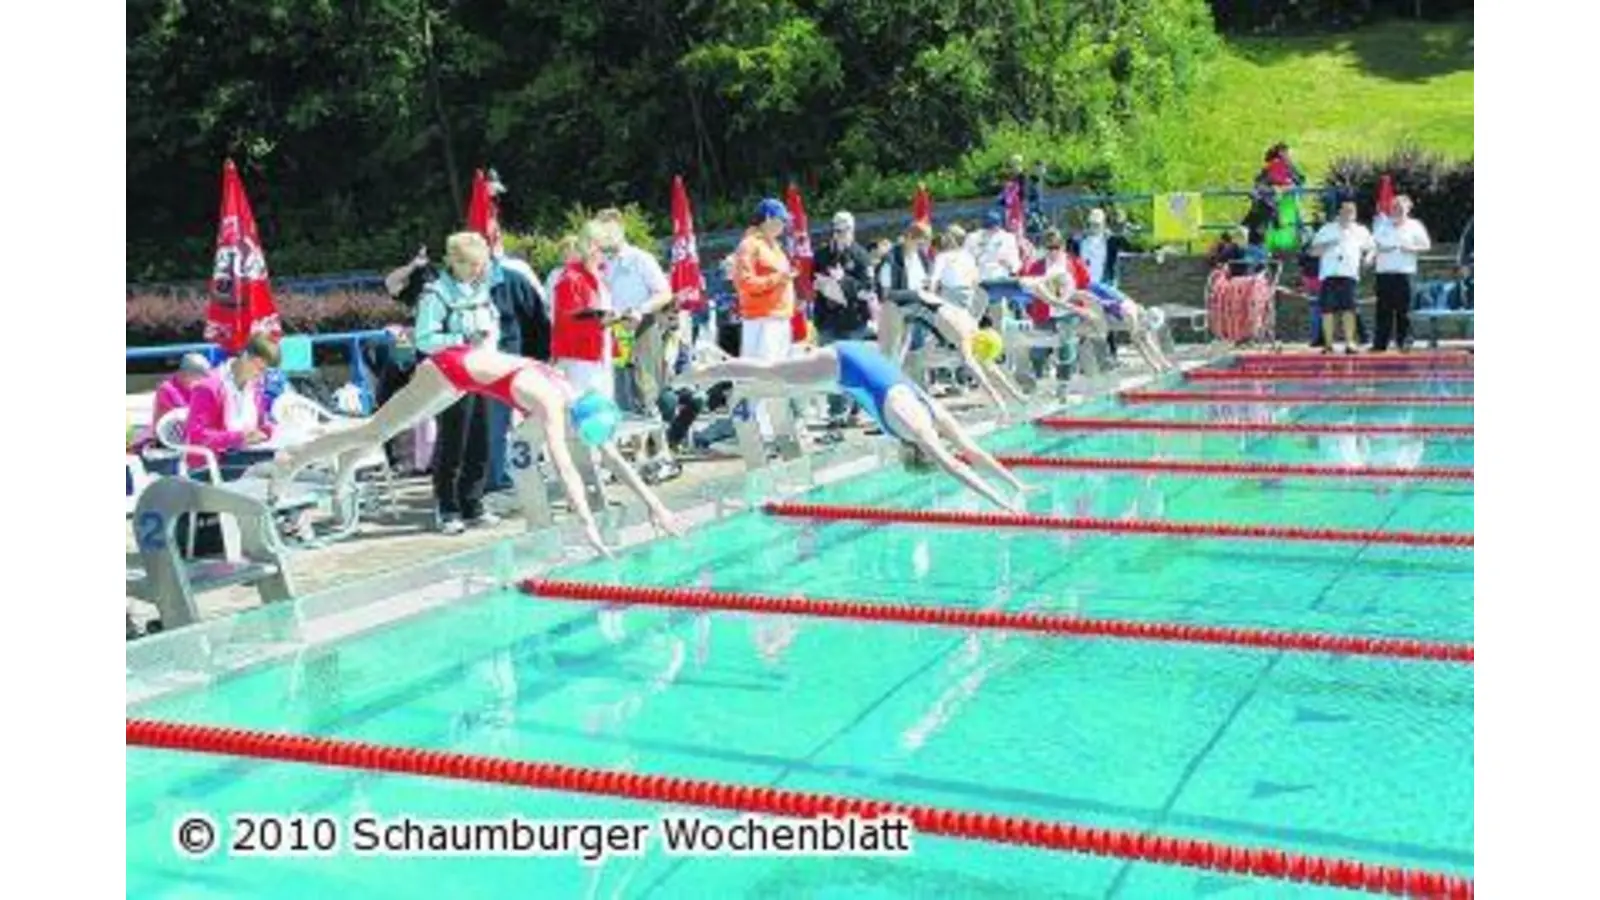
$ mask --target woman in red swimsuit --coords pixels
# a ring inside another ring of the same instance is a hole
[[[451,316],[459,316],[451,332],[462,336],[459,342],[434,352],[419,364],[410,382],[359,426],[331,433],[280,453],[273,471],[271,495],[310,464],[335,459],[335,496],[348,492],[355,461],[370,450],[454,404],[467,392],[500,400],[526,417],[516,431],[523,439],[546,446],[574,513],[583,524],[588,540],[604,555],[610,552],[603,541],[570,452],[569,436],[574,434],[600,454],[618,476],[645,504],[656,524],[671,535],[682,535],[682,526],[621,455],[611,439],[620,415],[613,401],[592,391],[581,395],[557,369],[531,359],[498,351],[494,310],[466,292],[446,303]],[[489,261],[488,246],[480,235],[468,232],[450,236],[445,254],[455,284],[476,285]]]

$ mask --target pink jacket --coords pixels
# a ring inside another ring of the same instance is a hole
[[[228,393],[222,379],[231,376],[228,367],[219,367],[194,387],[189,398],[189,415],[187,421],[187,442],[192,445],[208,447],[219,455],[243,448],[245,435],[240,432],[229,432],[226,423],[226,400]],[[269,420],[269,409],[259,378],[247,388],[257,407],[258,417],[257,429],[270,437],[274,428]],[[199,464],[199,460],[191,458],[190,466]]]
[[[180,376],[174,375],[161,384],[155,394],[150,425],[152,432],[161,418],[173,409],[183,408],[189,406],[192,389],[183,382]]]

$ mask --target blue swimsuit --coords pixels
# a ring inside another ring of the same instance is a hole
[[[830,345],[835,350],[839,360],[839,372],[838,381],[840,389],[861,405],[887,435],[903,440],[908,440],[903,436],[896,434],[886,421],[883,412],[886,396],[892,387],[899,385],[907,387],[927,405],[928,400],[919,388],[872,343],[863,341],[841,341]]]

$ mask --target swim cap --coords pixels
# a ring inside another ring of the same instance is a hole
[[[785,205],[774,198],[765,198],[758,205],[756,209],[756,217],[758,221],[763,221],[776,218],[788,223],[790,219],[790,215]]]
[[[989,363],[998,360],[1003,351],[1003,340],[1000,334],[992,328],[985,328],[978,331],[973,338],[973,354],[980,362]]]
[[[609,441],[620,423],[621,414],[616,404],[610,399],[594,391],[589,391],[572,403],[570,409],[570,416],[581,440],[590,447],[597,447]]]

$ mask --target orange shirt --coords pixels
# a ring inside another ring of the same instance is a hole
[[[738,296],[740,317],[744,320],[768,318],[790,318],[795,308],[793,282],[786,275],[792,271],[788,258],[777,243],[768,239],[757,230],[751,229],[745,236],[736,251],[732,280]]]

